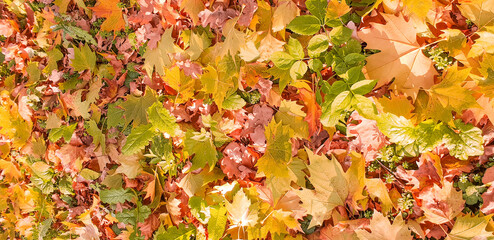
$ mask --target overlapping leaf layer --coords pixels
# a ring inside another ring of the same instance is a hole
[[[158,240],[223,239],[311,240],[320,239],[494,239],[494,93],[494,0],[90,0],[3,0],[0,6],[0,239],[154,239]]]

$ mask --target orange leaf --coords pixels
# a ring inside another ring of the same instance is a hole
[[[434,85],[434,77],[437,73],[434,68],[432,60],[426,57],[422,52],[422,48],[417,41],[414,25],[411,21],[407,22],[402,16],[397,17],[393,15],[383,14],[383,16],[387,22],[385,25],[372,23],[370,28],[363,29],[358,33],[359,37],[367,43],[367,49],[378,49],[382,51],[369,57],[368,56],[365,71],[369,78],[378,80],[377,88],[389,83],[394,77],[395,79],[391,86],[392,89],[406,93],[414,98],[421,87],[427,89]]]
[[[125,28],[125,22],[122,15],[122,10],[117,5],[121,0],[99,0],[94,7],[89,7],[93,11],[96,16],[101,17],[107,18],[101,26],[101,31],[118,31]]]
[[[309,126],[309,135],[311,136],[315,134],[318,130],[320,125],[321,107],[317,104],[316,99],[314,92],[310,91],[307,90],[302,88],[300,91],[301,100],[302,100],[307,109],[307,114],[305,118],[304,119],[308,122]]]

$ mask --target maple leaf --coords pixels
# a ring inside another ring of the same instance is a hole
[[[413,239],[411,231],[409,230],[400,214],[396,217],[392,224],[390,222],[387,218],[383,216],[380,212],[374,211],[374,213],[369,226],[371,233],[365,230],[359,229],[355,230],[359,239],[364,240],[393,240],[398,239],[411,240]]]
[[[349,194],[349,187],[347,178],[339,162],[334,157],[330,160],[324,156],[317,155],[308,149],[306,149],[310,163],[308,167],[310,174],[309,179],[315,189],[311,190],[303,188],[302,190],[297,193],[302,202],[302,207],[306,209],[313,217],[308,228],[322,224],[322,222],[330,217],[333,209],[338,206],[344,205]]]
[[[308,133],[308,122],[303,120],[306,115],[306,113],[302,111],[303,106],[299,105],[294,101],[288,101],[283,99],[280,104],[279,110],[275,115],[275,120],[278,122],[282,122],[282,124],[290,126],[294,133],[294,137],[304,138],[308,138],[309,134]]]
[[[409,12],[411,12],[416,15],[419,19],[425,21],[428,13],[433,6],[433,2],[431,1],[411,0],[404,0],[403,2]]]
[[[101,147],[102,153],[105,153],[106,151],[106,143],[105,136],[102,131],[102,130],[98,128],[97,123],[93,120],[91,119],[86,129],[89,134],[93,137],[93,142],[95,146],[99,146],[98,145]]]
[[[328,3],[326,10],[326,14],[325,17],[330,20],[339,18],[345,14],[349,11],[350,11],[350,7],[346,4],[346,1],[330,0]]]
[[[349,195],[346,199],[350,199],[350,203],[356,208],[358,208],[358,201],[366,198],[362,193],[366,182],[365,175],[365,160],[362,155],[352,150],[348,155],[351,159],[351,165],[345,174],[345,176],[348,181],[348,187]]]
[[[6,179],[9,181],[14,181],[19,180],[23,178],[23,176],[19,170],[13,162],[0,159],[0,169],[2,169]]]
[[[382,212],[386,214],[387,213],[395,206],[390,197],[388,193],[389,191],[384,182],[379,178],[373,178],[371,179],[365,179],[365,185],[369,194],[369,196],[373,198],[377,197],[381,202]]]
[[[494,0],[475,0],[467,1],[463,0],[465,1],[460,1],[461,5],[458,6],[463,15],[467,17],[475,23],[480,31],[485,30],[486,26],[494,26]]]
[[[145,125],[141,125],[133,129],[127,138],[125,143],[123,147],[122,148],[122,153],[126,155],[131,155],[136,153],[143,149],[144,149],[144,147],[148,145],[152,138],[156,135],[156,131],[154,129],[152,124],[149,124]]]
[[[143,56],[145,60],[144,62],[143,69],[145,69],[148,76],[152,76],[153,70],[154,70],[161,76],[165,75],[165,69],[172,65],[172,58],[168,55],[175,52],[174,45],[174,40],[172,36],[173,29],[168,27],[163,34],[160,41],[155,49],[147,49]]]
[[[378,81],[376,88],[380,87],[390,82],[394,78],[391,88],[408,94],[414,98],[420,88],[430,88],[434,83],[433,76],[437,74],[436,70],[434,69],[432,61],[422,53],[422,47],[418,44],[412,22],[406,22],[402,16],[397,17],[393,15],[383,14],[387,22],[385,25],[373,23],[370,28],[363,28],[357,35],[368,44],[366,49],[378,49],[382,52],[370,56],[366,60],[365,73],[372,79],[377,79]]]
[[[289,177],[284,177],[274,176],[266,179],[265,184],[271,191],[273,198],[273,200],[277,200],[291,190],[291,183],[293,182],[300,186],[305,186],[305,174],[303,171],[306,167],[305,163],[301,159],[297,158],[293,158],[291,162],[287,165]]]
[[[150,121],[155,128],[164,133],[166,133],[173,137],[177,135],[180,129],[176,121],[177,121],[175,117],[171,115],[169,111],[165,108],[163,106],[160,102],[156,102],[146,110]]]
[[[444,41],[441,41],[439,44],[440,47],[445,49],[447,51],[454,54],[454,53],[459,51],[460,50],[466,45],[466,41],[467,39],[465,35],[460,30],[456,29],[445,29],[441,35],[444,39]]]
[[[31,134],[32,123],[24,120],[18,113],[17,108],[9,109],[7,103],[6,105],[4,100],[4,103],[0,105],[0,134],[4,135],[12,140],[15,147],[22,147],[26,142]],[[2,99],[9,99],[8,97],[2,96]]]
[[[261,40],[260,45],[258,50],[259,52],[259,57],[258,61],[262,62],[270,59],[272,55],[274,52],[283,51],[283,46],[285,42],[279,40],[274,37],[270,34],[269,33]]]
[[[194,90],[195,80],[190,77],[185,75],[185,73],[177,66],[170,69],[165,69],[165,75],[163,79],[170,87],[177,91],[177,95],[176,99],[178,103],[182,103],[190,99],[194,94]]]
[[[171,226],[166,229],[166,230],[162,227],[156,232],[154,236],[154,240],[159,240],[163,239],[172,240],[188,240],[193,236],[195,235],[196,231],[195,227],[191,226],[187,226],[183,224],[179,224],[178,228],[177,226]]]
[[[358,124],[348,124],[347,127],[349,136],[350,134],[357,137],[350,142],[350,146],[358,149],[363,152],[365,158],[369,161],[375,158],[378,152],[378,150],[390,143],[387,140],[385,135],[379,131],[376,120],[371,120],[361,117],[357,112],[353,112],[351,116],[353,120],[362,121]]]
[[[410,100],[408,100],[406,96],[402,95],[395,95],[394,93],[390,93],[390,98],[384,97],[376,99],[377,100],[376,105],[378,105],[378,109],[382,109],[383,112],[388,112],[398,116],[402,116],[409,119],[412,117],[412,113],[410,113],[414,110],[414,106],[411,104]]]
[[[224,175],[220,169],[216,168],[215,168],[211,171],[207,171],[203,170],[198,174],[187,173],[187,174],[177,185],[183,189],[189,197],[193,196],[201,190],[201,188],[209,183],[223,178],[225,176]]]
[[[118,5],[120,2],[120,0],[98,0],[95,6],[88,8],[93,11],[96,16],[101,17],[108,18],[101,24],[101,31],[119,31],[125,28],[125,23],[124,19],[122,15],[122,9]]]
[[[120,155],[117,160],[115,161],[121,165],[114,171],[117,173],[121,173],[128,177],[129,179],[133,179],[137,177],[142,171],[142,167],[140,163],[140,156],[136,154],[128,156],[122,155]]]
[[[453,187],[453,183],[445,181],[442,188],[435,184],[429,189],[422,191],[418,198],[423,200],[422,209],[427,221],[437,224],[442,224],[450,221],[454,219],[457,215],[461,213],[465,203],[462,196],[462,192],[457,190]]]
[[[185,52],[190,55],[190,60],[194,60],[198,59],[201,55],[201,53],[211,45],[211,41],[208,37],[206,32],[197,33],[193,31],[190,34],[189,47]]]
[[[207,66],[204,73],[205,74],[201,75],[201,80],[203,87],[204,92],[212,95],[215,102],[219,109],[223,109],[223,103],[229,92],[233,91],[234,84],[231,77],[229,78],[223,75],[219,76],[218,72],[211,66]]]
[[[472,96],[472,92],[461,86],[461,83],[465,81],[470,72],[470,69],[458,70],[456,65],[452,67],[448,68],[447,72],[443,80],[438,84],[431,87],[427,92],[429,94],[428,107],[424,111],[431,113],[431,117],[435,120],[440,120],[444,122],[450,122],[452,119],[451,111],[459,113],[468,108],[480,107],[477,103],[475,98]]]
[[[475,33],[480,37],[474,41],[476,42],[471,46],[470,52],[469,50],[467,57],[469,58],[473,58],[478,57],[485,53],[486,53],[490,54],[486,56],[489,56],[493,54],[494,54],[494,47],[492,44],[491,40],[494,36],[494,26],[489,26],[489,30],[487,31],[483,31]],[[467,62],[470,59],[466,59]]]
[[[201,129],[201,132],[197,132],[187,131],[184,142],[185,144],[185,148],[189,155],[195,155],[192,159],[192,165],[191,170],[202,168],[208,163],[210,170],[213,170],[218,159],[218,155],[213,143],[212,139],[211,134],[203,129]]]
[[[258,209],[256,205],[252,204],[251,200],[248,198],[243,189],[241,189],[234,195],[232,203],[226,201],[225,204],[228,214],[228,218],[231,223],[230,228],[243,228],[253,226],[257,223],[258,219]]]
[[[47,55],[48,61],[46,66],[43,70],[44,73],[50,73],[54,70],[58,69],[58,67],[57,62],[63,58],[63,55],[61,51],[56,48],[53,48],[51,51],[47,52],[48,57]]]
[[[82,47],[78,48],[74,48],[74,59],[71,59],[72,64],[71,65],[74,69],[76,71],[83,71],[88,69],[94,72],[96,67],[96,56],[95,54],[88,45],[83,45]]]
[[[494,212],[494,186],[490,186],[485,193],[482,194],[483,204],[480,209],[484,214],[493,214]]]
[[[480,79],[478,84],[481,90],[485,95],[486,96],[490,98],[494,98],[494,55],[488,54],[489,55],[485,55],[481,64],[481,68],[480,70],[484,78],[481,81]]]
[[[125,189],[121,188],[119,189],[115,189],[101,190],[99,196],[102,202],[105,203],[114,204],[119,203],[123,203],[126,201],[130,201],[134,198],[134,194],[128,189]]]
[[[479,238],[479,239],[483,237],[488,239],[493,237],[493,232],[487,232],[486,228],[489,223],[491,219],[491,215],[487,216],[478,216],[466,215],[457,218],[453,227],[448,235],[451,240],[474,239]]]
[[[147,117],[147,109],[151,106],[156,102],[156,98],[155,94],[153,90],[149,88],[147,88],[144,95],[140,97],[137,97],[133,95],[127,96],[127,100],[123,102],[119,105],[124,110],[123,114],[125,117],[125,127],[132,121],[134,127],[139,126],[142,122],[142,124],[146,124],[148,122]]]
[[[283,1],[278,1],[278,4],[272,16],[272,27],[271,27],[274,32],[277,32],[283,30],[287,24],[291,22],[298,14],[299,10],[296,5],[293,1],[285,0],[281,0]]]
[[[290,140],[293,135],[293,131],[287,126],[285,126],[280,122],[277,123],[273,118],[265,129],[265,135],[267,140],[267,144],[266,151],[262,157],[258,160],[256,166],[258,167],[258,171],[264,173],[267,178],[278,176],[281,177],[288,177],[289,173],[287,165],[292,158],[292,153],[291,149],[292,145]]]
[[[205,6],[202,0],[183,0],[180,5],[180,8],[186,12],[191,17],[194,24],[197,25],[199,22],[199,13],[205,9]]]
[[[245,37],[245,33],[236,29],[235,26],[238,20],[239,19],[231,19],[227,21],[223,27],[223,34],[225,38],[224,42],[219,45],[218,56],[222,57],[228,54],[235,56],[237,52],[239,52],[241,48],[245,47],[246,45]]]

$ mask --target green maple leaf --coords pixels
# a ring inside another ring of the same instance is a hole
[[[293,81],[292,77],[290,76],[290,72],[286,70],[281,69],[275,66],[267,70],[267,72],[273,76],[273,79],[279,79],[279,83],[280,91],[281,91],[289,84]]]
[[[55,142],[58,141],[62,136],[66,142],[69,142],[70,139],[77,126],[77,124],[75,123],[68,126],[63,125],[58,128],[51,129],[49,134],[48,138],[51,142]]]
[[[172,60],[168,54],[175,53],[174,45],[174,41],[172,34],[173,28],[168,28],[163,34],[160,41],[155,49],[147,49],[143,57],[145,59],[143,67],[146,71],[149,76],[152,76],[153,70],[154,70],[161,76],[165,75],[165,69],[172,65]]]
[[[134,128],[135,127],[142,123],[144,124],[148,123],[146,110],[152,105],[156,102],[156,97],[153,90],[147,87],[145,93],[142,97],[136,97],[132,95],[128,96],[125,102],[121,103],[120,105],[124,110],[123,114],[125,117],[125,126],[127,126],[132,120]]]
[[[96,147],[99,145],[101,148],[103,155],[106,151],[106,145],[105,136],[102,131],[102,130],[98,128],[97,123],[93,120],[91,119],[86,127],[87,132],[93,137],[93,142]]]
[[[267,178],[276,177],[289,177],[288,163],[292,160],[292,150],[291,152],[292,145],[290,140],[293,135],[293,130],[289,126],[285,126],[280,122],[277,123],[273,118],[265,129],[265,134],[267,141],[267,145],[266,150],[263,156],[258,159],[256,166],[258,167],[258,171],[264,173]]]
[[[160,102],[155,102],[152,106],[148,108],[147,112],[148,114],[149,120],[153,125],[155,128],[164,133],[166,133],[173,137],[177,135],[177,134],[180,129],[177,123],[175,122],[177,121],[175,117],[171,115],[169,111],[165,108],[163,106]]]
[[[96,67],[96,56],[95,54],[88,45],[85,45],[79,48],[74,48],[74,59],[71,60],[72,64],[71,65],[74,69],[76,71],[83,71],[88,69],[94,72]]]
[[[58,69],[57,61],[61,60],[63,57],[63,55],[58,48],[55,48],[50,51],[47,52],[47,56],[48,60],[46,67],[43,70],[43,72],[47,74],[51,74],[52,71],[56,69]]]
[[[118,189],[114,189],[102,190],[101,191],[99,195],[100,199],[103,203],[114,204],[119,203],[123,203],[127,201],[131,201],[134,197],[134,195],[129,189],[125,189],[119,188]]]
[[[187,131],[184,142],[185,146],[185,150],[190,154],[188,155],[195,155],[192,159],[192,165],[191,170],[202,168],[207,164],[209,165],[211,171],[214,167],[218,159],[218,155],[212,139],[211,134],[207,132],[203,129],[201,129],[201,132],[197,132]]]
[[[122,119],[124,115],[125,110],[122,109],[116,106],[120,106],[122,103],[121,99],[116,102],[108,105],[107,118],[107,126],[108,128],[115,127],[122,123]]]
[[[189,240],[193,236],[196,234],[196,229],[192,226],[194,225],[188,226],[187,227],[183,224],[180,224],[178,227],[172,226],[165,230],[162,226],[154,235],[154,240]]]
[[[142,125],[137,127],[133,129],[132,130],[129,136],[128,136],[124,145],[122,148],[122,153],[126,155],[131,155],[143,149],[147,146],[152,139],[156,134],[156,132],[154,129],[152,124],[148,124],[146,125]]]
[[[135,225],[140,222],[144,222],[149,216],[152,213],[150,208],[148,206],[144,206],[139,202],[137,207],[133,209],[125,209],[121,212],[116,213],[116,217],[119,221],[120,222],[128,224]]]

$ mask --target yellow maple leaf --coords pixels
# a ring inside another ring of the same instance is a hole
[[[477,26],[480,31],[484,31],[486,26],[494,26],[494,0],[460,0],[461,5],[458,6],[463,15],[474,22]]]
[[[337,0],[330,0],[328,3],[326,14],[326,18],[330,19],[336,19],[342,16],[347,13],[350,9],[351,8],[347,5],[345,0],[340,1],[340,2]]]
[[[258,171],[264,173],[268,178],[277,176],[280,177],[289,177],[289,171],[287,165],[292,158],[291,147],[292,145],[290,140],[293,135],[293,130],[289,126],[285,126],[280,122],[277,123],[273,118],[265,129],[265,134],[267,141],[267,145],[265,154],[258,160],[256,166],[258,167]]]
[[[388,98],[384,96],[382,98],[376,99],[376,104],[378,108],[379,109],[384,112],[388,112],[398,116],[403,116],[407,118],[411,118],[412,117],[412,113],[411,113],[414,108],[410,101],[406,96],[400,95],[395,95],[394,93],[390,93],[390,98]]]
[[[296,5],[293,1],[285,0],[283,1],[279,1],[277,6],[272,16],[272,25],[271,29],[275,32],[277,32],[283,30],[287,24],[291,22],[298,14],[299,10]]]
[[[172,32],[172,28],[168,28],[163,34],[160,41],[155,49],[147,49],[143,57],[145,59],[143,67],[148,75],[151,76],[154,70],[161,76],[165,75],[165,69],[171,65],[172,61],[168,54],[175,52],[174,47],[174,40],[172,36],[171,37]]]
[[[194,24],[197,25],[199,22],[199,16],[198,16],[201,11],[205,9],[205,6],[202,0],[183,0],[180,5],[180,8],[186,12],[191,17]]]
[[[228,54],[232,55],[233,56],[238,52],[239,52],[241,48],[244,48],[246,44],[245,37],[245,33],[236,29],[235,26],[238,20],[236,17],[235,19],[231,19],[226,22],[223,28],[223,34],[225,38],[224,42],[219,45],[219,49],[218,53],[220,57],[222,57]]]

